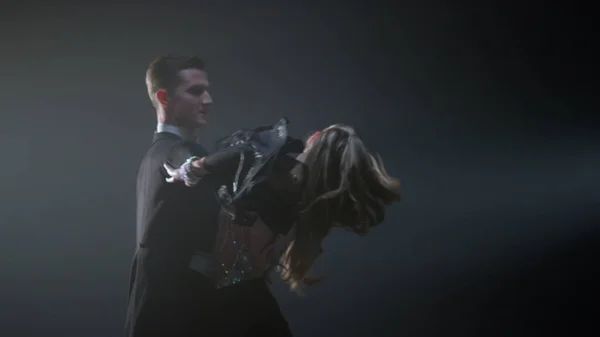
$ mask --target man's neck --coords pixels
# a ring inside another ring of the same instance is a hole
[[[164,123],[158,123],[157,125],[156,132],[165,132],[169,133],[174,134],[184,139],[189,141],[193,141],[195,138],[195,132],[191,130],[180,127],[172,124]]]

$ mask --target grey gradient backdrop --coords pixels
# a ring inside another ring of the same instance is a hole
[[[206,145],[236,128],[267,124],[282,116],[289,117],[296,137],[338,121],[355,125],[373,150],[383,155],[389,172],[402,178],[406,199],[390,210],[387,221],[364,240],[339,231],[327,238],[324,256],[316,263],[316,272],[327,274],[329,280],[300,299],[278,283],[273,288],[297,336],[510,336],[546,326],[567,327],[577,321],[565,316],[568,311],[586,312],[571,304],[569,311],[561,303],[583,289],[577,282],[590,281],[594,265],[588,257],[597,251],[600,183],[597,127],[584,113],[597,112],[592,87],[585,85],[592,56],[574,59],[574,49],[588,44],[577,32],[552,28],[557,10],[531,5],[480,3],[469,7],[421,1],[419,5],[387,4],[267,4],[263,2],[206,1],[176,5],[35,5],[2,8],[0,28],[2,52],[0,91],[0,141],[2,189],[0,208],[0,337],[56,336],[67,337],[121,336],[123,326],[129,268],[134,249],[135,179],[138,164],[151,139],[156,120],[144,88],[144,71],[152,57],[164,53],[196,54],[207,60],[214,101],[209,122],[201,137]]]

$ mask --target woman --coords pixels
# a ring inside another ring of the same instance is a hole
[[[292,289],[297,290],[318,280],[309,276],[312,264],[322,252],[321,243],[332,227],[341,227],[361,235],[367,234],[368,230],[384,220],[385,208],[400,199],[400,183],[387,174],[381,161],[370,154],[352,127],[340,124],[330,126],[312,135],[304,145],[301,141],[288,137],[287,120],[283,119],[273,126],[239,131],[220,141],[216,152],[204,158],[190,158],[178,169],[165,165],[171,183],[181,181],[191,187],[208,175],[218,175],[224,183],[218,194],[222,207],[219,231],[215,245],[212,277],[217,288],[225,288],[237,284],[265,279],[272,267],[280,267],[282,279],[290,284]]]

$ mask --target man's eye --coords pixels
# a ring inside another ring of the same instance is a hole
[[[205,90],[205,88],[199,86],[195,86],[188,89],[188,92],[193,95],[199,96],[203,94]]]

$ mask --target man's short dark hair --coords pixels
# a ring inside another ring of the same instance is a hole
[[[179,72],[186,69],[194,69],[205,70],[205,63],[200,58],[193,56],[175,56],[169,55],[167,56],[159,56],[152,61],[149,66],[146,73],[146,83],[149,95],[152,101],[153,100],[153,96],[158,90],[163,89],[170,91],[178,85],[180,81]]]

